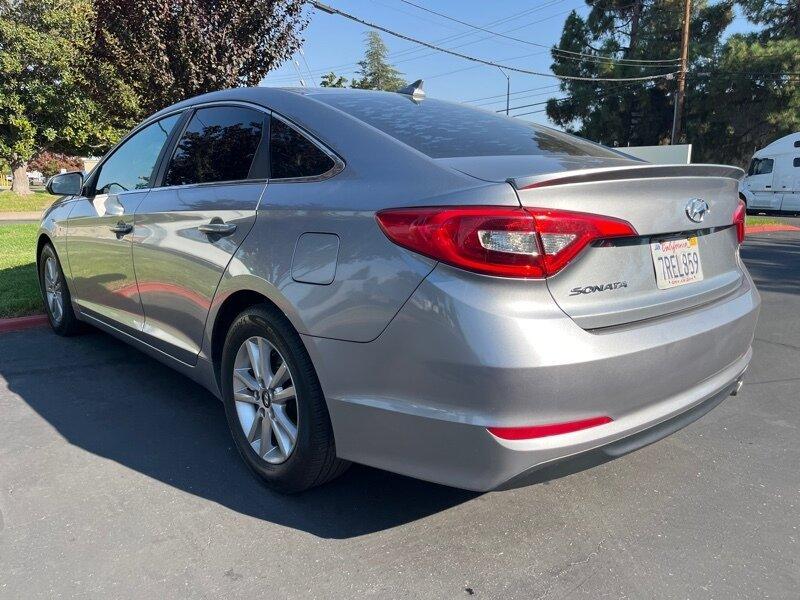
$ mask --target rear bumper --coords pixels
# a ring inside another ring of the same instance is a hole
[[[751,346],[760,300],[749,276],[734,294],[697,309],[643,323],[593,332],[583,330],[556,308],[545,288],[526,282],[508,282],[498,297],[496,279],[484,290],[487,278],[467,276],[440,265],[419,288],[380,337],[366,345],[304,337],[325,391],[340,457],[446,485],[482,491],[535,479],[565,459],[583,460],[614,457],[656,440],[691,422],[731,393],[751,360]],[[519,426],[576,420],[608,414],[614,421],[586,430],[539,439],[514,441],[498,439],[487,431],[486,426]]]
[[[550,480],[607,462],[658,441],[682,429],[705,415],[731,395],[736,395],[742,384],[741,377],[707,399],[700,402],[690,408],[661,422],[591,450],[580,452],[569,457],[558,459],[552,462],[539,464],[503,483],[500,487],[507,489]]]

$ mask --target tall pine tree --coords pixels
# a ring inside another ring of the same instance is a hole
[[[367,46],[363,60],[359,62],[360,68],[357,73],[361,78],[353,80],[351,87],[355,88],[390,91],[396,91],[407,85],[400,72],[387,61],[388,49],[380,36],[377,32],[369,31],[366,37]]]

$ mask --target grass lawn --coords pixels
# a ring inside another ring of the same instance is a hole
[[[41,191],[37,191],[30,195],[26,196],[21,196],[8,190],[2,190],[0,193],[0,212],[41,212],[54,201],[57,197]]]
[[[39,224],[0,225],[0,318],[26,315],[43,312],[43,307],[38,288],[35,260],[36,236]]]
[[[747,215],[746,220],[746,224],[751,226],[758,225],[784,224],[785,222],[780,217],[768,216],[757,216]]]

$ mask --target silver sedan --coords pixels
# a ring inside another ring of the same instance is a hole
[[[460,105],[424,98],[417,88],[395,93],[354,90],[253,88],[217,92],[181,102],[150,117],[127,136],[89,174],[69,173],[52,178],[47,189],[62,196],[42,218],[37,251],[41,288],[54,332],[71,336],[86,322],[123,340],[199,382],[221,398],[235,443],[248,466],[276,490],[295,493],[337,477],[353,461],[448,485],[482,491],[534,481],[570,465],[592,464],[644,446],[686,425],[738,390],[749,362],[760,298],[738,254],[744,235],[744,207],[737,198],[738,168],[712,165],[656,166],[564,133]]]

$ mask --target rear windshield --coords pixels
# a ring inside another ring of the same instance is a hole
[[[407,96],[396,93],[365,92],[360,94],[352,93],[318,93],[315,98],[341,110],[433,158],[479,156],[540,155],[570,155],[620,158],[621,154],[608,148],[553,130],[464,105],[427,98],[416,102]]]

